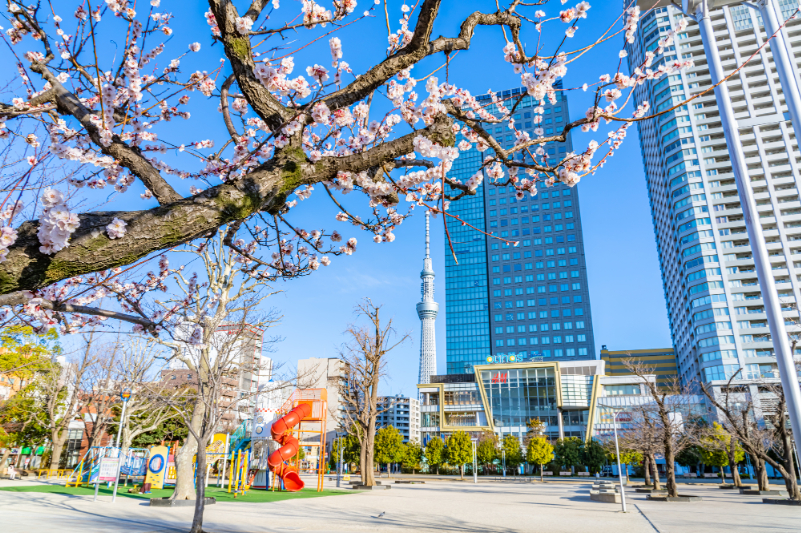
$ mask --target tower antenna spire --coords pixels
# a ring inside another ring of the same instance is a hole
[[[438,312],[438,305],[434,300],[434,280],[435,276],[430,255],[430,215],[427,210],[426,217],[425,250],[424,267],[420,275],[422,281],[421,286],[421,302],[416,305],[418,315],[421,321],[421,335],[419,377],[418,383],[425,384],[430,383],[430,376],[436,374],[435,318]]]

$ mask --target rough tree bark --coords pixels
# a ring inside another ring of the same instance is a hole
[[[653,470],[653,482],[654,490],[661,490],[660,478],[656,461],[655,456],[651,454],[650,459],[650,466]]]
[[[52,447],[52,453],[49,468],[52,469],[58,469],[63,449],[66,439],[66,435],[63,436],[51,437]]]
[[[196,495],[193,472],[193,461],[195,454],[198,450],[198,445],[197,441],[190,432],[187,436],[184,443],[176,455],[175,463],[176,473],[176,487],[171,499],[176,500],[194,500]],[[195,404],[191,421],[192,427],[198,434],[201,428],[204,410],[204,406],[201,400],[197,400]]]
[[[738,488],[742,486],[742,483],[738,468],[738,464],[736,460],[737,441],[736,437],[732,433],[730,441],[730,444],[727,450],[727,454],[729,459],[729,463],[732,473],[733,485]]]

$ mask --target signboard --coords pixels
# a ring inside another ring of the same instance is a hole
[[[119,458],[104,457],[100,460],[99,469],[93,471],[90,483],[95,483],[114,482],[116,479],[117,473],[119,466]]]
[[[167,464],[168,448],[164,446],[157,446],[151,448],[150,454],[147,463],[147,473],[145,483],[151,483],[151,489],[159,489],[163,488],[164,480]]]
[[[508,379],[508,372],[498,372],[493,375],[491,379],[492,383],[507,383]]]

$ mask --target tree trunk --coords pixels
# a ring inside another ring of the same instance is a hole
[[[650,466],[650,454],[643,454],[643,460],[642,464],[644,473],[644,481],[646,486],[651,485]]]
[[[735,458],[736,456],[736,449],[737,441],[733,434],[731,437],[730,444],[727,450],[727,452],[729,459],[729,463],[732,473],[733,485],[738,488],[742,486],[741,478],[739,474],[738,465]]]
[[[365,447],[362,465],[362,483],[366,486],[375,486],[374,467],[374,441],[368,430],[367,442]]]
[[[49,469],[58,469],[63,449],[66,439],[66,432],[54,432],[52,439],[52,452]]]
[[[361,442],[360,451],[360,463],[361,479],[362,485],[366,485],[366,450],[367,444],[366,440]]]
[[[543,476],[545,475],[543,473],[544,469],[544,465],[540,464],[541,484],[543,482],[544,482]]]
[[[5,450],[3,453],[2,458],[0,458],[0,471],[4,472],[7,467],[8,459],[9,458],[11,453],[11,449],[10,444]]]
[[[192,525],[189,533],[202,533],[202,529],[205,500],[206,476],[206,447],[201,445],[197,451],[197,470],[195,487],[196,493],[196,500]],[[247,471],[244,476],[247,480]]]
[[[195,489],[193,477],[193,457],[198,449],[198,445],[197,441],[190,432],[187,436],[183,445],[175,455],[176,481],[175,491],[171,497],[174,500],[191,500],[195,498]],[[191,422],[192,427],[196,434],[200,433],[204,411],[204,406],[199,400],[195,404]]]
[[[762,491],[765,490],[769,490],[769,481],[767,475],[767,471],[764,459],[760,458],[754,458],[752,455],[752,459],[754,459],[754,466],[756,473],[757,482],[758,486],[758,490]]]
[[[626,478],[627,484],[631,483],[630,482],[629,474],[628,469],[628,465],[626,464],[621,465],[625,468]]]
[[[801,493],[799,493],[793,454],[793,444],[788,433],[783,436],[784,458],[784,467],[786,471],[783,474],[789,497],[793,500],[801,500]]]
[[[649,457],[652,469],[653,467],[653,482],[654,490],[661,490],[661,486],[660,481],[659,474],[654,454]]]
[[[665,450],[664,457],[665,455],[666,475],[666,484],[669,497],[678,497],[678,489],[675,477],[675,467],[673,450],[670,438],[665,430],[664,446]]]
[[[461,464],[460,467],[460,478],[463,482],[464,478],[464,464]]]

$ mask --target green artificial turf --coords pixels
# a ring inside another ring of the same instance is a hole
[[[224,489],[210,486],[206,490],[206,496],[216,498],[218,502],[241,502],[254,503],[275,502],[287,500],[351,494],[356,491],[332,490],[324,490],[318,493],[313,489],[306,488],[298,492],[276,492],[261,490],[250,490],[244,495],[238,495],[236,499]],[[19,492],[45,493],[84,496],[94,495],[94,486],[74,487],[66,487],[59,485],[37,485],[35,486],[16,486],[0,488],[0,491]],[[136,494],[127,492],[128,488],[121,485],[118,490],[118,496],[148,499],[153,498],[161,498],[170,496],[173,492],[173,488],[152,490],[152,494]],[[114,489],[102,484],[98,492],[98,496],[111,496]]]

